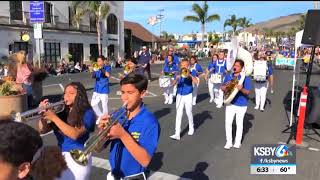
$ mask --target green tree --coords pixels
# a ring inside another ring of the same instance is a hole
[[[297,28],[299,31],[304,29],[306,17],[306,14],[302,14],[302,16],[301,14],[297,24]]]
[[[213,39],[213,33],[212,32],[208,32],[208,42],[211,42]]]
[[[204,44],[203,39],[204,41],[204,36],[206,23],[212,22],[214,21],[218,21],[220,20],[220,16],[218,14],[214,14],[208,15],[208,11],[209,7],[207,3],[207,1],[205,1],[202,7],[195,3],[192,6],[192,11],[196,14],[194,15],[189,15],[184,17],[183,20],[183,21],[187,21],[200,22],[201,26],[202,35],[202,39],[201,48],[203,48]]]
[[[213,37],[212,41],[210,41],[211,43],[215,45],[219,43],[221,41],[221,37],[217,34],[214,34]]]
[[[238,25],[239,27],[239,22],[240,20],[236,18],[236,15],[231,15],[231,16],[230,18],[225,20],[224,25],[224,27],[231,26],[232,28],[233,36],[235,35]]]
[[[102,3],[102,1],[72,1],[72,3],[71,8],[74,10],[75,14],[73,17],[73,21],[76,22],[78,29],[80,24],[82,16],[87,15],[95,19],[96,25],[97,34],[98,46],[99,55],[102,55],[101,38],[101,21],[106,18],[110,10],[110,6],[106,3]]]
[[[243,28],[243,29],[251,26],[252,24],[250,21],[252,20],[250,19],[245,18],[247,17],[243,17],[238,19],[239,23],[239,25],[238,23],[239,27]]]

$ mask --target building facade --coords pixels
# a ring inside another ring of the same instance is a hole
[[[79,25],[75,25],[72,20],[75,13],[71,7],[72,1],[44,1],[45,21],[42,25],[43,27],[43,38],[39,42],[41,57],[41,62],[50,63],[56,66],[63,57],[67,61],[85,63],[90,61],[90,59],[95,59],[98,55],[98,50],[96,24],[95,20],[86,15],[82,17]],[[28,54],[28,60],[37,61],[36,57],[36,41],[34,35],[33,25],[30,21],[29,9],[30,1],[2,1],[0,4],[0,34],[1,38],[0,45],[0,61],[11,53],[21,50],[25,50]],[[117,58],[124,56],[124,25],[123,21],[124,15],[124,1],[104,1],[101,3],[108,3],[110,7],[110,11],[106,18],[101,21],[101,36],[102,54],[109,57],[113,56]],[[21,37],[25,34],[29,35],[30,39]]]

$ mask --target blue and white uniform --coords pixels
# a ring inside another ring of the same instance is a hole
[[[233,146],[232,145],[232,126],[234,118],[235,115],[236,117],[236,123],[237,127],[236,130],[236,134],[234,146],[235,147],[239,148],[241,145],[242,136],[243,130],[243,120],[247,109],[248,101],[248,96],[239,91],[235,97],[231,102],[232,103],[226,106],[225,117],[225,122],[226,140],[226,144],[225,148],[228,149]],[[247,90],[251,90],[251,85],[250,78],[246,76],[243,83],[243,88]],[[234,77],[233,73],[227,75],[224,80],[224,84],[232,80]],[[238,79],[239,81],[241,77],[239,74]]]
[[[192,103],[194,105],[196,105],[197,94],[200,81],[199,76],[199,75],[203,73],[203,70],[200,64],[196,63],[193,65],[191,65],[190,71],[192,76],[197,78],[198,79],[198,83],[197,84],[193,84],[193,85],[192,100],[193,98]]]
[[[173,57],[173,63],[178,66],[179,64],[179,57],[176,55],[172,55]],[[168,57],[166,57],[164,61],[165,66],[167,63],[168,65]]]
[[[267,91],[269,82],[268,84],[268,82],[269,76],[273,75],[273,71],[272,66],[268,63],[267,62],[266,73],[266,80],[264,81],[254,81],[255,91],[255,99],[256,105],[254,109],[258,110],[260,106],[260,110],[263,111],[264,111],[264,106],[265,106]]]
[[[221,82],[222,83],[215,83],[213,87],[214,95],[214,96],[216,99],[214,100],[217,106],[217,108],[221,108],[223,104],[223,91],[221,89],[222,84],[224,77],[226,74],[227,67],[226,62],[226,60],[219,60],[219,59],[215,61],[213,68],[214,68],[213,73],[218,76],[220,76]]]
[[[213,72],[215,63],[216,60],[212,60],[208,65],[207,68],[208,73],[209,71],[208,78],[208,87],[210,98],[209,102],[211,103],[214,99],[215,98],[214,93],[214,85],[211,81],[210,78],[213,73],[214,75],[214,70]]]
[[[150,157],[152,157],[156,151],[160,134],[160,127],[157,118],[146,108],[144,104],[141,104],[139,113],[134,117],[132,119],[128,120],[123,124],[123,128],[131,135],[140,146],[146,150]],[[108,177],[111,176],[118,178],[123,178],[127,176],[130,176],[145,172],[146,168],[144,167],[135,159],[124,145],[120,139],[116,139],[111,141],[109,157],[111,168],[112,175],[108,173]],[[120,122],[127,118],[125,115],[120,118]]]
[[[165,98],[165,100],[164,104],[171,104],[173,103],[173,99],[174,87],[175,86],[171,85],[168,87],[163,88],[164,90],[164,94],[163,94]],[[175,64],[174,63],[170,64],[165,64],[163,70],[164,74],[174,73],[175,75],[170,79],[173,80],[174,80],[176,76],[176,75],[179,71],[179,67]]]
[[[92,78],[95,78],[96,80],[94,90],[91,101],[91,105],[93,108],[96,114],[99,118],[104,114],[108,113],[108,95],[110,91],[109,86],[109,78],[105,76],[105,72],[111,73],[111,66],[107,65],[100,69],[100,70],[92,72]],[[102,105],[102,112],[99,106],[99,102],[101,101]],[[99,121],[96,122],[99,123]]]
[[[192,98],[193,86],[192,79],[190,78],[185,78],[181,77],[177,82],[177,88],[176,107],[176,117],[175,130],[175,134],[171,136],[170,137],[177,140],[180,140],[181,124],[183,114],[183,110],[185,106],[187,116],[188,118],[189,126],[189,130],[188,134],[193,136],[194,131],[194,127],[192,109]]]
[[[76,149],[83,150],[84,150],[84,144],[87,140],[89,138],[89,134],[93,132],[94,132],[96,121],[96,116],[94,111],[91,108],[86,110],[83,116],[83,124],[85,128],[85,133],[77,139],[75,140],[65,135],[55,126],[54,126],[53,130],[58,142],[58,145],[61,149],[66,161],[68,167],[71,171],[73,175],[72,179],[77,180],[88,180],[90,175],[90,171],[92,166],[92,162],[91,155],[88,160],[88,164],[85,166],[80,165],[73,160],[70,154],[70,150]],[[67,120],[68,115],[66,111],[65,111],[57,115],[63,120]]]

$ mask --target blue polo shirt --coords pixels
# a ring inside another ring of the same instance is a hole
[[[173,55],[173,63],[177,65],[179,65],[179,57],[177,55]],[[165,62],[163,63],[168,64],[168,56],[167,58],[166,56],[165,61]]]
[[[73,149],[77,149],[82,150],[84,149],[84,144],[87,140],[89,138],[89,134],[94,131],[96,123],[96,116],[93,110],[91,108],[86,110],[83,116],[83,124],[86,130],[84,134],[80,137],[78,139],[74,140],[65,135],[55,126],[55,128],[53,128],[55,136],[56,136],[58,142],[58,146],[62,149],[62,152],[68,152]],[[67,117],[68,117],[67,112],[64,112],[58,115],[60,119],[66,121]]]
[[[138,64],[146,64],[150,63],[150,61],[152,58],[151,54],[149,53],[151,52],[142,52],[140,56],[139,57]]]
[[[225,72],[227,68],[226,61],[224,60],[216,60],[214,64],[214,73],[225,74]]]
[[[182,77],[178,80],[177,85],[177,94],[183,95],[187,95],[191,93],[192,93],[193,89],[192,79],[190,78],[182,78]]]
[[[249,97],[241,92],[239,91],[235,97],[231,102],[231,104],[239,106],[247,106],[248,104],[248,99]],[[251,82],[249,77],[247,76],[246,76],[243,83],[243,88],[247,90],[251,90]],[[231,73],[226,76],[224,80],[224,84],[228,82],[229,81],[231,81],[234,77],[233,73]],[[240,80],[241,76],[239,74],[238,79],[239,80]]]
[[[215,62],[213,62],[211,61],[208,65],[207,70],[209,71],[209,75],[214,74],[214,69],[213,71],[212,68],[213,70],[215,66]],[[211,72],[210,71],[211,69]]]
[[[109,89],[109,78],[104,75],[101,70],[98,71],[96,71],[92,72],[92,77],[97,79],[95,84],[94,91],[95,92],[102,94],[109,94],[110,90]],[[103,67],[106,72],[110,73],[111,71],[111,66],[108,65]]]
[[[179,72],[179,68],[176,64],[172,63],[173,64],[165,64],[163,70],[164,73],[174,73]],[[176,73],[174,76],[175,79],[176,75]]]
[[[194,66],[196,67],[192,68],[191,73],[192,76],[197,77],[198,77],[198,73],[200,72],[203,73],[203,70],[200,64],[196,63],[195,64]]]
[[[140,108],[140,112],[134,117],[130,120],[126,121],[123,126],[126,131],[135,139],[140,146],[144,148],[151,157],[153,156],[157,148],[159,138],[160,134],[160,127],[157,118],[146,108],[143,103]],[[110,150],[109,159],[112,171],[115,176],[123,177],[143,172],[147,169],[138,163],[119,139],[114,139],[116,140],[112,140]],[[125,114],[122,119],[126,118]]]
[[[296,52],[292,51],[290,53],[290,58],[294,58],[295,57],[295,53]]]

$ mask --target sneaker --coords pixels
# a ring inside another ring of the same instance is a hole
[[[164,102],[164,104],[168,104],[168,100],[166,99]]]
[[[193,102],[192,105],[196,105],[196,102]]]
[[[212,97],[209,101],[209,103],[212,103],[214,99]]]
[[[168,104],[172,104],[173,102],[173,100],[171,98],[168,102]]]
[[[237,149],[239,149],[241,146],[241,144],[234,144],[233,147]]]
[[[180,140],[180,136],[175,134],[173,135],[171,135],[170,138],[176,140]]]
[[[255,106],[254,109],[257,110],[259,109],[259,106]]]
[[[221,105],[217,105],[216,108],[221,108],[223,106]]]
[[[264,109],[260,109],[261,112],[264,112]]]
[[[228,144],[228,142],[224,147],[224,149],[229,150],[232,146],[232,144]]]
[[[194,129],[189,129],[188,134],[189,136],[190,134],[190,136],[194,134]]]

